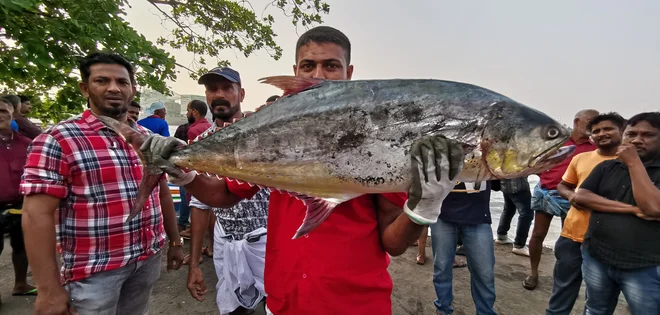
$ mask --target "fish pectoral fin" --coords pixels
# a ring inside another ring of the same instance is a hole
[[[342,203],[358,196],[350,196],[338,198],[322,198],[304,195],[303,194],[287,192],[292,196],[302,201],[306,207],[306,213],[303,222],[292,239],[296,239],[309,233],[321,224],[331,213],[335,208],[337,206]]]
[[[163,173],[156,174],[152,174],[147,172],[143,176],[139,185],[137,197],[133,206],[130,213],[125,222],[129,222],[143,210],[144,206],[152,191],[158,186],[163,175]]]
[[[270,84],[283,90],[282,98],[287,95],[295,94],[313,87],[320,84],[326,80],[321,79],[300,77],[292,76],[272,76],[259,79],[262,83]]]

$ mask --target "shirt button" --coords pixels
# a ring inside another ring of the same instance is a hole
[[[308,277],[306,276],[308,275],[304,274],[303,273],[302,278],[306,279]]]
[[[307,234],[303,237],[308,238],[309,238],[309,235]]]

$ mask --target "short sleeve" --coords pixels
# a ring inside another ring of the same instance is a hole
[[[407,193],[385,193],[380,195],[382,196],[399,207],[403,208],[404,205],[408,198],[408,197]]]
[[[49,134],[39,134],[32,142],[28,149],[28,155],[20,186],[22,195],[43,194],[47,194],[62,199],[68,195],[69,167],[63,154],[61,146],[53,136]]]
[[[251,186],[246,183],[239,183],[233,180],[225,180],[229,191],[234,194],[241,198],[246,199],[250,199],[261,189],[257,186]]]
[[[579,188],[585,189],[590,191],[596,194],[599,194],[600,184],[603,178],[605,169],[607,163],[612,161],[605,161],[600,163],[595,167],[593,169],[590,174],[582,183]]]
[[[577,160],[579,160],[579,156],[575,156],[571,161],[565,172],[562,177],[562,180],[566,182],[572,184],[576,186],[579,181],[576,169]]]

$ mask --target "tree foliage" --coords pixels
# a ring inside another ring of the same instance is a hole
[[[78,90],[79,75],[77,68],[79,59],[91,51],[103,50],[117,52],[129,59],[136,67],[138,84],[166,94],[171,92],[165,82],[177,80],[177,70],[184,69],[194,80],[209,67],[230,64],[226,61],[218,57],[225,50],[238,51],[246,57],[259,50],[265,50],[276,60],[282,56],[282,50],[275,41],[276,35],[272,29],[275,19],[267,10],[271,8],[284,12],[294,25],[310,26],[322,22],[321,14],[329,14],[329,5],[319,0],[274,0],[264,11],[255,10],[249,1],[237,0],[145,0],[160,12],[163,19],[175,25],[169,36],[158,38],[151,41],[131,27],[125,20],[129,0],[0,0],[0,84],[6,91],[19,92],[39,98],[33,100],[32,116],[43,121],[58,121],[83,110],[85,102]],[[194,54],[194,61],[188,66],[180,65],[171,54],[164,50],[168,47],[174,49],[184,49]],[[210,66],[204,56],[215,58],[215,64]]]

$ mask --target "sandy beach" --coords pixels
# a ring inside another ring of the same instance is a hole
[[[497,299],[495,307],[500,315],[523,315],[544,314],[552,287],[552,270],[555,260],[551,250],[546,249],[540,267],[541,278],[538,288],[532,292],[522,288],[521,284],[528,269],[528,258],[512,255],[510,246],[496,246],[496,266],[495,270]],[[411,247],[403,255],[393,258],[389,269],[394,281],[394,291],[392,297],[394,315],[431,315],[436,313],[433,304],[435,297],[432,281],[433,268],[430,258],[424,266],[414,264],[417,247]],[[191,297],[186,289],[187,265],[177,271],[166,272],[166,265],[164,260],[161,266],[163,272],[153,292],[150,314],[217,314],[217,308],[215,304],[215,285],[216,279],[212,264],[207,260],[201,265],[209,291],[207,300],[199,303]],[[33,315],[35,297],[15,297],[10,295],[13,284],[13,268],[11,264],[11,247],[5,238],[5,250],[0,257],[0,295],[2,299],[0,314],[15,315]],[[470,293],[469,272],[467,268],[454,270],[454,302],[455,314],[476,314]],[[584,302],[583,290],[571,314],[582,314]],[[625,301],[621,298],[616,314],[629,314],[625,307]],[[427,247],[427,254],[431,256],[431,249]]]

